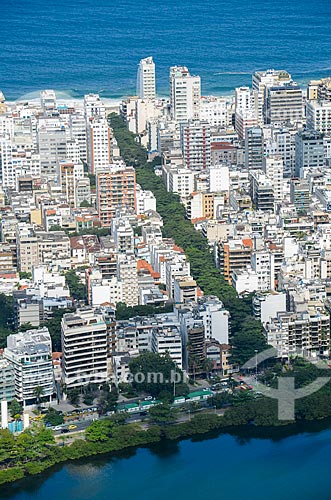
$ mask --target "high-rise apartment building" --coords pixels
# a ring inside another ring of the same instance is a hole
[[[258,118],[259,124],[264,124],[264,117],[265,101],[266,91],[269,87],[280,86],[289,84],[292,80],[291,76],[288,72],[283,70],[278,70],[271,69],[264,71],[259,71],[255,72],[252,76],[252,89],[258,92]]]
[[[155,64],[152,57],[148,57],[139,61],[137,76],[137,96],[142,99],[147,98],[151,99],[155,99],[156,95],[156,89],[155,68]]]
[[[70,136],[71,140],[75,140],[78,144],[79,152],[80,159],[86,162],[87,160],[87,139],[86,122],[83,114],[74,113],[76,114],[70,114],[69,120],[70,132]]]
[[[274,190],[274,198],[275,202],[281,202],[283,199],[283,181],[284,163],[280,155],[269,155],[263,158],[263,170],[266,175],[271,182],[273,186]]]
[[[301,177],[301,168],[318,168],[323,167],[324,163],[324,140],[323,142],[324,135],[320,132],[312,130],[305,130],[297,133],[295,137],[295,177]]]
[[[90,118],[95,117],[106,117],[106,111],[105,106],[103,102],[98,94],[89,94],[84,96],[84,115],[86,123],[87,124]]]
[[[258,125],[258,95],[257,91],[253,91],[248,87],[240,87],[235,89],[235,128],[240,140],[245,140],[247,130]]]
[[[181,123],[191,120],[198,120],[200,117],[200,109],[201,87],[200,76],[191,76],[187,67],[174,66],[170,68],[170,92],[171,114],[173,119]]]
[[[255,127],[247,129],[245,139],[245,164],[247,168],[252,169],[258,169],[262,168],[264,149],[263,133],[262,128],[258,127]]]
[[[44,116],[51,116],[55,111],[56,113],[56,96],[54,90],[43,90],[40,94],[41,107],[42,107],[43,112]]]
[[[76,164],[71,162],[65,161],[61,161],[58,166],[58,177],[60,182],[62,193],[66,198],[68,202],[71,207],[76,207],[76,193],[77,181],[84,178],[84,173],[83,164],[81,163]]]
[[[107,355],[108,337],[107,326],[101,313],[90,308],[84,309],[79,309],[74,313],[64,314],[61,325],[61,333],[62,353],[63,383],[70,388],[77,387],[91,383],[102,383],[107,381]]]
[[[309,82],[307,90],[307,100],[326,100],[331,101],[331,78],[329,77],[327,78],[323,78],[319,80],[313,80]]]
[[[289,122],[292,123],[301,123],[303,118],[303,90],[298,86],[294,84],[292,85],[287,85],[270,87],[266,90],[265,109],[265,123],[269,124]]]
[[[209,168],[211,163],[211,134],[209,122],[195,121],[190,121],[188,124],[182,125],[181,132],[182,149],[186,168],[190,170],[203,170]]]
[[[40,122],[37,131],[37,140],[40,159],[41,176],[51,180],[55,180],[57,176],[57,166],[59,161],[66,159],[67,153],[67,136],[65,126],[61,124],[58,120],[47,119]]]
[[[4,351],[4,357],[11,363],[14,368],[15,386],[15,397],[24,404],[33,402],[36,398],[36,388],[42,388],[42,396],[51,398],[54,392],[54,382],[52,356],[52,345],[48,328],[44,327],[36,330],[29,330],[25,332],[11,335],[7,338],[7,346]]]
[[[111,131],[106,118],[98,116],[90,117],[87,124],[87,146],[88,164],[89,170],[92,174],[96,174],[98,170],[108,166],[111,162]]]
[[[308,101],[306,104],[306,123],[307,129],[314,130],[328,134],[331,134],[331,99],[329,100]]]
[[[114,217],[117,209],[121,207],[136,208],[136,184],[135,171],[133,167],[129,167],[114,165],[109,165],[108,167],[97,171],[96,180],[96,204],[99,216],[103,226],[110,226],[112,218]]]
[[[117,277],[122,283],[123,298],[123,302],[128,306],[134,306],[138,305],[139,292],[138,281],[137,260],[134,255],[122,254],[118,256],[117,263]]]
[[[250,172],[250,192],[251,198],[257,210],[268,211],[274,211],[274,200],[275,202],[274,193],[274,188],[272,180],[267,177],[263,172],[256,170],[255,172],[254,170]]]
[[[310,202],[310,188],[307,180],[303,179],[295,178],[291,179],[290,192],[290,201],[294,205],[296,209],[299,214],[306,214],[309,208]]]

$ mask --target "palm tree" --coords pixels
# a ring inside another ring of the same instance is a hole
[[[41,397],[43,396],[44,392],[44,388],[40,386],[36,386],[34,390],[34,395],[37,401],[38,408],[40,407]]]

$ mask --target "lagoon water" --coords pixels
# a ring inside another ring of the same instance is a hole
[[[330,478],[329,474],[331,447],[331,429],[317,431],[320,424],[315,424],[314,432],[304,432],[289,437],[283,430],[273,431],[272,437],[257,437],[257,430],[254,438],[249,430],[243,430],[241,437],[227,434],[209,438],[159,444],[150,448],[125,452],[116,457],[98,457],[62,466],[45,474],[24,480],[14,486],[0,490],[0,497],[12,500],[108,500],[112,499],[159,500],[224,500],[230,499],[239,500],[311,500],[315,498],[319,500],[329,500],[331,496]]]
[[[298,82],[304,83],[313,78],[331,75],[331,2],[327,0],[297,0],[276,2],[272,0],[26,0],[0,0],[1,27],[0,34],[1,57],[0,72],[0,88],[10,100],[30,94],[37,95],[40,89],[53,88],[73,97],[79,97],[88,92],[99,92],[105,97],[117,98],[134,93],[137,64],[140,58],[152,55],[157,63],[158,94],[167,94],[169,65],[186,64],[192,73],[201,75],[203,94],[226,94],[236,86],[250,83],[251,71],[273,67],[287,69]]]

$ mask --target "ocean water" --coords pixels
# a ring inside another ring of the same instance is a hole
[[[331,442],[331,429],[315,433],[307,432],[296,435],[284,437],[275,432],[273,438],[248,437],[247,431],[242,433],[245,437],[225,435],[210,439],[166,443],[149,448],[126,452],[116,458],[105,457],[71,463],[43,475],[30,478],[8,488],[0,488],[0,497],[10,500],[106,500],[114,499],[155,500],[229,500],[300,500],[331,500],[329,473]]]
[[[41,89],[53,88],[73,97],[79,97],[88,92],[98,92],[105,97],[118,98],[135,92],[137,63],[141,58],[153,55],[157,69],[157,88],[160,95],[167,95],[169,66],[177,64],[187,65],[192,73],[202,76],[202,90],[204,94],[226,94],[239,85],[249,84],[253,70],[275,67],[287,69],[299,83],[306,83],[309,79],[331,75],[331,2],[327,0],[294,0],[290,1],[258,0],[250,1],[233,0],[0,0],[1,27],[0,32],[0,88],[10,100],[28,95],[36,96]]]

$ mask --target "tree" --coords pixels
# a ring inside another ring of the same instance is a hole
[[[12,331],[6,328],[0,327],[0,349],[5,348],[7,344],[7,337],[12,333],[13,333]]]
[[[19,273],[19,277],[22,281],[24,279],[28,280],[31,280],[32,278],[32,274],[30,272],[26,272],[20,271]]]
[[[44,418],[45,423],[47,423],[52,426],[56,426],[60,425],[64,423],[64,418],[62,412],[56,411],[54,408],[50,407],[45,415],[45,420]]]
[[[260,352],[268,348],[265,336],[263,334],[261,323],[252,318],[247,318],[245,324],[245,325],[240,326],[239,330],[231,337],[232,355],[232,360],[242,365],[247,361],[255,356],[255,351]]]
[[[145,316],[163,313],[168,313],[173,311],[173,305],[171,304],[164,306],[143,305],[135,306],[127,306],[124,302],[119,302],[116,306],[116,320],[124,320],[129,319],[136,316]]]
[[[63,315],[67,313],[73,312],[75,310],[72,308],[68,308],[64,309],[55,309],[52,314],[52,317],[46,321],[42,322],[41,326],[47,326],[51,336],[52,342],[53,351],[61,352],[61,323]]]
[[[76,405],[79,403],[80,399],[80,393],[79,389],[75,388],[71,388],[73,389],[68,389],[66,393],[69,401],[72,405]]]
[[[23,412],[23,409],[22,404],[17,401],[17,399],[13,399],[9,405],[9,411],[12,417],[15,418],[16,416],[20,416]]]
[[[83,200],[80,204],[81,209],[82,208],[87,207],[91,207],[91,205],[87,200]]]
[[[173,422],[176,420],[177,411],[168,404],[164,403],[164,404],[157,405],[149,409],[149,417],[152,422],[165,424]]]
[[[36,329],[39,327],[35,326],[34,326],[29,322],[25,323],[24,322],[21,326],[20,324],[19,331],[21,332],[25,332],[29,330]]]
[[[179,377],[183,382],[184,378],[183,373],[177,366],[167,353],[165,356],[156,353],[146,352],[131,360],[129,366],[134,380],[132,385],[138,392],[147,392],[153,396],[158,397],[160,393],[166,391],[173,395],[174,385],[172,381],[175,373],[181,377]]]
[[[7,460],[10,456],[11,453],[14,449],[15,443],[15,439],[12,433],[7,429],[0,429],[0,462]]]
[[[115,411],[117,406],[118,394],[118,390],[113,388],[110,392],[105,390],[102,391],[98,401],[98,406],[99,414],[102,415],[109,413],[107,412]]]
[[[211,402],[213,406],[216,406],[216,408],[221,408],[224,406],[232,403],[233,396],[227,392],[216,393],[211,399]]]
[[[93,174],[88,174],[88,177],[90,181],[90,184],[91,188],[95,188],[96,184],[96,176]]]
[[[85,434],[87,441],[96,442],[103,442],[108,440],[111,436],[111,431],[114,425],[112,421],[108,420],[96,420],[86,429]]]
[[[86,299],[87,291],[86,285],[82,283],[74,270],[69,270],[65,275],[66,284],[68,285],[70,292],[72,296],[75,300],[84,300]]]

